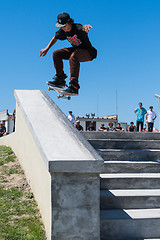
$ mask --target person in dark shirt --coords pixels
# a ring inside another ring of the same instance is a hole
[[[54,66],[56,70],[56,74],[53,81],[49,81],[48,84],[54,87],[58,87],[62,88],[66,86],[66,82],[65,80],[67,77],[63,69],[63,60],[69,60],[70,66],[70,80],[69,87],[61,92],[67,93],[78,94],[78,90],[80,87],[78,82],[80,67],[80,62],[84,62],[91,61],[97,56],[97,51],[92,45],[88,37],[88,33],[91,27],[90,25],[86,25],[82,26],[81,24],[75,23],[73,19],[70,18],[69,14],[65,13],[62,13],[57,16],[57,20],[56,27],[60,27],[60,28],[50,42],[47,47],[40,50],[40,56],[45,56],[50,48],[59,40],[67,40],[71,43],[72,47],[59,49],[53,52],[53,58]]]
[[[83,127],[80,125],[80,121],[78,120],[77,119],[75,126],[76,127],[78,131],[83,131]]]
[[[1,123],[0,124],[0,137],[4,136],[3,135],[6,131],[6,127]]]
[[[135,127],[134,122],[130,122],[130,126],[128,128],[128,132],[135,132],[136,130],[136,125]]]
[[[115,127],[115,131],[120,131],[121,132],[125,130],[122,128],[120,123],[118,123],[116,129]]]
[[[101,125],[98,130],[101,131],[105,131],[106,130],[106,126],[105,128],[104,124],[101,124]]]
[[[96,131],[95,127],[94,127],[93,123],[90,123],[89,128],[88,126],[87,131]]]

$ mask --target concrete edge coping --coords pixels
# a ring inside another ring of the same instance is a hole
[[[81,133],[77,131],[73,125],[67,120],[65,115],[58,107],[48,95],[42,90],[38,90],[41,94],[43,98],[44,101],[49,105],[51,110],[54,108],[59,119],[65,126],[65,127],[69,129],[70,133],[74,139],[78,142],[81,147],[83,147],[92,155],[93,159],[89,160],[75,160],[77,161],[69,160],[65,161],[61,160],[54,160],[48,159],[38,138],[36,132],[35,132],[31,123],[18,97],[18,91],[24,91],[22,90],[15,90],[14,93],[15,98],[17,103],[23,114],[27,124],[32,130],[31,133],[39,150],[41,155],[44,160],[46,165],[49,172],[82,172],[86,173],[87,172],[94,173],[98,172],[99,174],[103,169],[104,165],[104,161],[103,159],[96,151]],[[64,163],[66,168],[66,169],[62,171],[62,163],[64,167]],[[73,165],[74,162],[76,162],[76,166],[75,164]]]

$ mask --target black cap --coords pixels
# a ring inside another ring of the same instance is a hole
[[[66,13],[62,13],[58,15],[57,18],[57,22],[55,26],[58,27],[63,27],[67,24],[70,19],[70,15]]]

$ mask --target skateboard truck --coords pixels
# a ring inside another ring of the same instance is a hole
[[[54,90],[55,91],[58,93],[59,93],[57,96],[58,99],[62,98],[65,99],[71,100],[71,96],[68,96],[64,94],[60,94],[60,93],[60,91],[55,87],[48,87],[48,91]]]

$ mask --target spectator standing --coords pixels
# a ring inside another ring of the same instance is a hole
[[[6,127],[4,126],[2,122],[0,122],[0,137],[2,137],[6,131]]]
[[[137,116],[137,130],[139,133],[139,125],[141,125],[141,132],[143,130],[144,118],[145,114],[147,113],[146,109],[142,107],[142,103],[140,101],[139,106],[139,107],[134,110],[134,112]]]
[[[13,129],[13,133],[15,130],[15,120],[16,114],[16,110],[15,108],[12,114],[12,119],[14,122]]]
[[[135,132],[136,130],[136,125],[135,127],[134,122],[130,122],[130,126],[128,128],[128,132]]]
[[[153,110],[153,106],[150,106],[148,111],[147,112],[146,117],[146,121],[148,124],[148,132],[152,132],[153,130],[153,128],[154,122],[157,116],[155,112]]]
[[[106,130],[106,126],[105,128],[104,124],[101,124],[101,125],[98,130],[101,131],[105,131]]]
[[[83,131],[83,127],[80,125],[80,121],[78,120],[77,119],[75,126],[76,127],[78,131]]]
[[[72,111],[69,111],[69,113],[68,118],[70,122],[74,124],[75,118],[75,117],[72,113]]]

